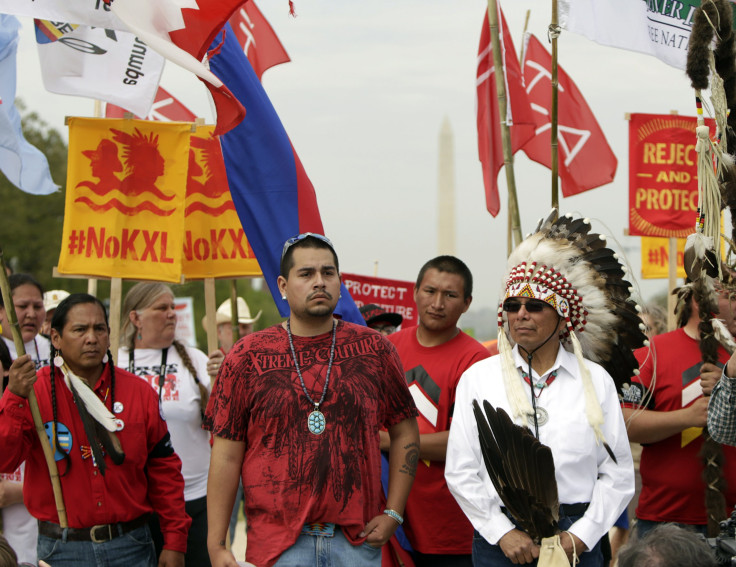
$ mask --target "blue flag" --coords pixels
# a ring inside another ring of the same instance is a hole
[[[224,30],[213,41],[210,54],[210,69],[230,90],[246,109],[246,115],[242,123],[220,137],[229,186],[235,206],[249,243],[252,247],[281,316],[289,316],[289,305],[281,298],[277,283],[282,248],[286,239],[305,232],[324,234],[314,189],[271,102],[237,40],[228,23]],[[345,320],[360,324],[366,324],[344,284],[335,313]]]
[[[0,169],[10,182],[25,192],[38,195],[50,194],[58,190],[51,177],[47,160],[43,153],[26,141],[22,134],[20,114],[14,104],[16,89],[16,62],[19,22],[15,16],[0,14]]]

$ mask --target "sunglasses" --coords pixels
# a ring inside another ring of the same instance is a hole
[[[291,246],[309,237],[311,237],[321,241],[325,243],[334,251],[334,247],[332,243],[328,238],[323,235],[315,233],[307,232],[298,235],[294,237],[290,238],[285,242],[282,250],[281,259],[282,260]]]
[[[522,303],[519,299],[507,299],[503,304],[503,311],[510,313],[517,313],[523,305],[527,312],[532,313],[541,312],[546,307],[551,307],[546,302],[535,299],[529,299],[526,303]]]

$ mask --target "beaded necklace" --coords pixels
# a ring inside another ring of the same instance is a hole
[[[290,327],[290,319],[287,319],[287,333],[289,344],[295,367],[297,373],[303,390],[310,403],[314,405],[314,410],[309,414],[307,422],[307,427],[310,432],[315,435],[320,435],[326,430],[326,421],[324,415],[319,409],[320,404],[324,401],[328,385],[334,359],[336,339],[336,321],[333,320],[332,333],[332,339],[330,353],[324,386],[322,392],[319,402],[315,402],[310,395],[306,387],[297,359]]]

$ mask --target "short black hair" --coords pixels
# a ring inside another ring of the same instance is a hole
[[[70,295],[59,304],[54,312],[51,322],[51,328],[55,330],[62,336],[63,329],[67,322],[69,312],[74,306],[85,304],[96,304],[101,308],[105,322],[109,330],[108,316],[104,304],[96,297],[86,293],[75,293]]]
[[[473,280],[471,272],[465,263],[453,256],[447,255],[441,255],[426,262],[422,267],[417,278],[416,287],[418,290],[427,271],[431,269],[435,269],[440,272],[445,272],[460,275],[463,280],[463,294],[465,301],[472,296],[473,284]]]
[[[280,266],[280,274],[283,278],[288,280],[289,271],[294,267],[293,254],[294,249],[299,248],[310,248],[327,249],[332,253],[336,269],[339,274],[339,264],[336,252],[330,244],[322,239],[311,236],[307,236],[293,243],[286,251],[281,259]]]
[[[10,275],[8,279],[10,289],[12,293],[17,288],[23,285],[29,284],[35,287],[39,290],[42,298],[44,294],[44,290],[42,286],[34,277],[29,274],[21,273]],[[0,293],[0,307],[4,307],[4,301]]]

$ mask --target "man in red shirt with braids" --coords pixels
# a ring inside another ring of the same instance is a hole
[[[134,375],[114,366],[109,351],[109,329],[104,307],[94,296],[74,293],[58,306],[53,318],[51,331],[53,366],[42,368],[37,377],[34,363],[28,355],[20,356],[10,367],[9,382],[0,402],[0,472],[14,471],[25,459],[24,501],[30,513],[39,520],[38,558],[56,567],[139,567],[183,567],[190,519],[185,513],[180,458],[173,452],[166,424],[161,416],[156,395],[147,383]],[[55,454],[68,521],[68,529],[60,526],[46,461],[35,429],[27,399],[32,389],[35,393],[41,414]],[[153,511],[158,514],[164,536],[164,549],[157,563],[147,519]],[[99,427],[84,423],[83,419],[98,420]],[[107,433],[112,428],[119,446],[109,443],[114,437]]]

